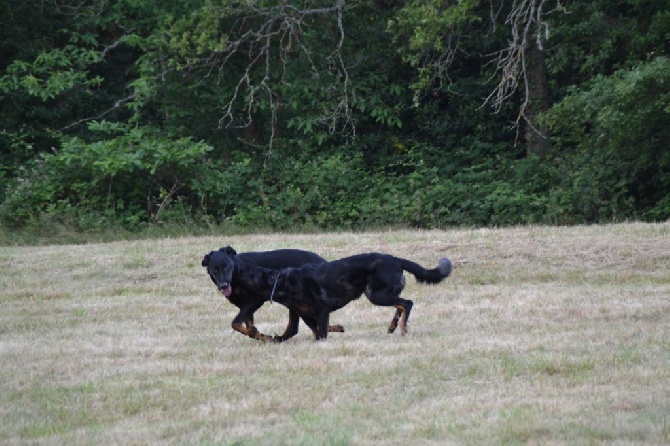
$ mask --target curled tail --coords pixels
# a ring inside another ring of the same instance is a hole
[[[428,270],[416,263],[405,259],[399,259],[404,270],[414,275],[417,281],[421,283],[434,284],[439,283],[451,274],[453,268],[450,260],[446,258],[441,258],[437,267],[433,269]]]

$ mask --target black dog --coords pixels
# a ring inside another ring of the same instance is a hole
[[[396,312],[388,328],[389,333],[394,332],[399,323],[402,335],[407,332],[407,323],[413,305],[412,301],[399,297],[405,285],[403,270],[412,273],[420,283],[437,284],[449,276],[452,270],[452,262],[443,257],[436,268],[428,270],[411,261],[385,254],[375,253],[367,253],[353,256],[330,262],[306,265],[295,268],[287,268],[280,271],[259,267],[246,269],[240,276],[240,280],[262,293],[272,293],[271,298],[297,312],[312,329],[317,340],[327,338],[329,314],[343,307],[363,294],[375,305],[396,307]]]
[[[207,272],[214,283],[221,292],[230,302],[241,310],[232,322],[232,328],[241,333],[255,339],[276,342],[286,340],[298,333],[299,314],[294,310],[289,309],[289,322],[283,335],[274,337],[261,334],[254,325],[253,314],[270,298],[269,293],[263,294],[248,286],[244,281],[240,281],[240,276],[255,267],[263,267],[273,269],[282,269],[288,267],[296,267],[312,263],[324,263],[325,259],[312,252],[293,249],[283,249],[274,251],[238,253],[231,247],[227,246],[205,255],[202,261],[202,266],[207,268]],[[330,331],[344,332],[343,326],[328,327]],[[308,325],[313,325],[310,318]]]

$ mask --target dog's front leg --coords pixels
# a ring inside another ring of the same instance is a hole
[[[299,327],[299,321],[300,317],[297,311],[290,309],[289,312],[289,321],[284,333],[280,336],[275,336],[274,339],[278,342],[282,342],[287,340],[294,336],[298,333]]]
[[[233,320],[231,325],[234,330],[253,339],[255,339],[266,342],[278,342],[274,337],[260,333],[253,324],[253,313],[249,314],[246,311],[242,310]]]
[[[316,318],[312,316],[308,315],[302,315],[301,317],[311,330],[313,334],[315,341],[319,339],[318,334],[318,324]]]
[[[329,325],[329,311],[324,311],[318,315],[317,320],[317,327],[316,340],[325,340],[327,337]]]
[[[255,328],[254,323],[254,317],[253,312],[246,317],[244,324],[245,323],[247,329],[250,329]]]
[[[256,329],[253,325],[253,317],[250,318],[244,308],[238,314],[233,320],[231,324],[232,328],[236,331],[246,336],[250,336],[251,337],[250,333]],[[251,324],[249,323],[251,319]]]

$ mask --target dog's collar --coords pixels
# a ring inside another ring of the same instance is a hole
[[[273,302],[273,297],[275,292],[279,277],[280,277],[280,273],[278,273],[274,283],[273,286],[269,300],[272,305]]]

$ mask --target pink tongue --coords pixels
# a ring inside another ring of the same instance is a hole
[[[225,297],[229,297],[232,293],[232,288],[233,287],[229,286],[221,291],[222,293]]]

